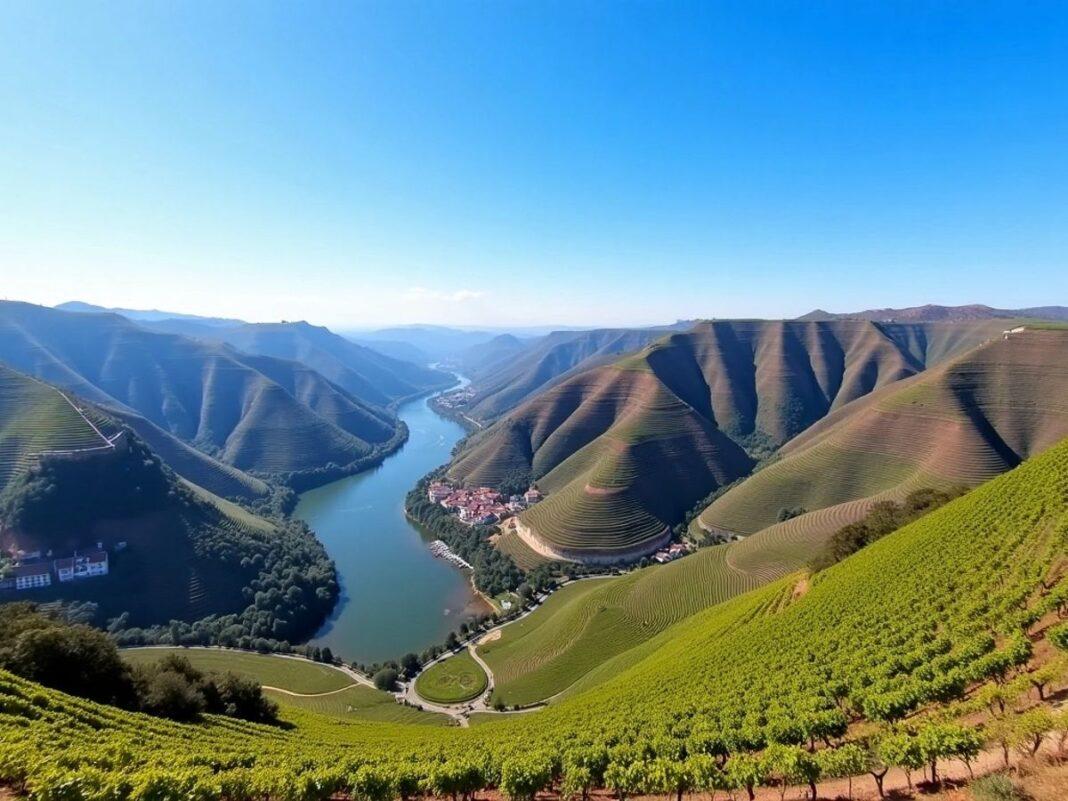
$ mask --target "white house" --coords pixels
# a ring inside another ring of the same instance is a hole
[[[73,557],[56,560],[55,565],[56,574],[60,582],[67,582],[75,579],[88,578],[107,575],[109,571],[108,554],[101,549],[80,554],[76,553]]]
[[[19,566],[12,569],[11,573],[14,579],[16,590],[23,590],[39,588],[50,586],[51,582],[51,572],[47,562]]]

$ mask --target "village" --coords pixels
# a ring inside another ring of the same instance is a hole
[[[499,492],[488,487],[480,487],[468,489],[453,486],[447,482],[438,481],[430,484],[428,491],[428,497],[431,502],[439,504],[451,514],[455,515],[459,521],[467,525],[492,525],[516,514],[543,499],[541,493],[533,486],[521,495],[511,495],[507,499]]]
[[[434,399],[435,405],[441,409],[447,411],[459,411],[465,409],[477,392],[471,385],[462,388],[441,394]]]

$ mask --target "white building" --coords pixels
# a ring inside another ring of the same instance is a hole
[[[83,578],[88,578],[107,575],[109,571],[108,555],[102,549],[81,554],[75,553],[74,557],[56,560],[55,565],[56,574],[61,583]]]
[[[25,590],[51,586],[51,572],[47,562],[39,563],[19,566],[12,569],[11,573],[14,579],[16,590]]]

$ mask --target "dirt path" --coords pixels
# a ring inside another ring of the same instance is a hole
[[[329,696],[344,692],[354,687],[364,686],[360,684],[354,683],[334,690],[317,693],[299,693],[283,688],[267,685],[261,685],[262,689],[287,695],[292,697],[311,698]]]

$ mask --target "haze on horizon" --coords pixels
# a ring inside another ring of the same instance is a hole
[[[61,13],[37,3],[13,2],[0,11],[0,175],[0,260],[4,297],[51,305],[70,300],[264,321],[303,319],[344,329],[415,323],[496,327],[654,324],[695,317],[794,317],[818,306],[833,311],[938,303],[1022,307],[1061,303],[1068,297],[1068,85],[1068,9],[1058,3],[915,4],[483,3],[364,3],[266,9],[262,4],[64,4]]]

